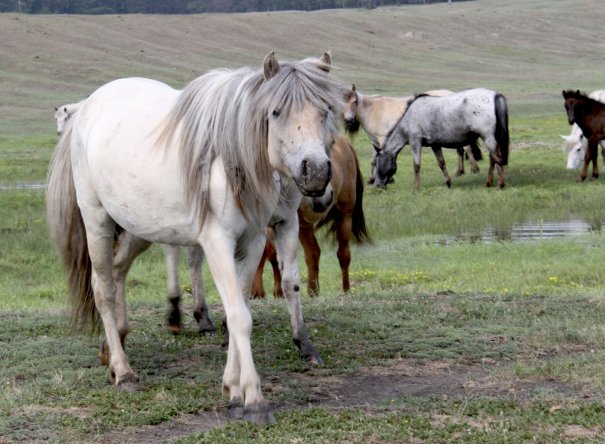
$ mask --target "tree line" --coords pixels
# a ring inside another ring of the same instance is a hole
[[[449,2],[453,0],[0,0],[0,12],[18,12],[36,14],[127,14],[132,13],[155,14],[182,14],[205,13],[248,12],[258,12],[292,10],[300,10],[307,11],[323,9],[346,8],[374,8],[387,5],[420,4],[444,2]]]

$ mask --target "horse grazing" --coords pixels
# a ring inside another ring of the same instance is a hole
[[[303,196],[322,196],[332,176],[328,150],[335,136],[344,89],[330,74],[330,57],[279,63],[272,52],[264,60],[263,69],[213,70],[194,80],[181,92],[155,80],[137,78],[119,79],[97,89],[69,122],[56,148],[49,172],[47,210],[50,232],[67,269],[74,321],[82,326],[102,322],[106,338],[109,379],[118,389],[135,390],[141,386],[123,348],[128,329],[125,301],[116,297],[113,269],[114,234],[118,226],[137,237],[152,242],[186,246],[201,245],[226,312],[230,345],[223,377],[223,393],[230,398],[230,415],[259,423],[274,422],[274,416],[262,394],[250,344],[252,321],[248,294],[266,240],[266,226],[274,224],[284,283],[283,287],[293,323],[298,324],[294,336],[302,355],[312,360],[317,354],[308,337],[300,305],[300,285],[296,259],[297,209]]]
[[[579,168],[583,161],[585,156],[587,145],[587,141],[579,126],[574,123],[569,136],[560,135],[564,139],[563,147],[563,151],[567,153],[567,169],[575,169]],[[595,90],[587,96],[601,103],[605,103],[605,90]],[[605,141],[600,141],[602,154],[605,159]]]
[[[494,91],[480,88],[468,90],[441,97],[430,96],[425,94],[415,96],[409,103],[407,109],[396,124],[389,132],[377,156],[377,168],[376,185],[384,187],[397,170],[396,157],[403,147],[409,143],[413,154],[415,178],[415,189],[419,189],[420,179],[420,159],[422,146],[429,146],[436,152],[440,152],[442,147],[459,147],[470,144],[476,144],[480,136],[490,153],[490,164],[486,186],[491,186],[493,182],[493,171],[496,164],[498,172],[498,188],[505,187],[504,166],[508,164],[509,141],[507,101],[503,95]]]
[[[394,126],[405,111],[412,96],[396,97],[372,95],[366,96],[360,93],[353,84],[351,89],[347,91],[345,98],[345,105],[343,109],[343,116],[347,133],[354,138],[361,125],[369,138],[374,148],[371,169],[371,173],[368,183],[373,185],[375,181],[376,156],[390,129]],[[456,148],[458,155],[458,167],[456,176],[465,175],[464,164],[464,155],[465,151],[471,165],[471,170],[474,174],[479,172],[477,161],[482,159],[482,154],[477,144]],[[438,164],[443,172],[446,183],[450,186],[451,180],[447,171],[443,157],[440,152],[434,151]],[[453,94],[448,90],[433,90],[424,93],[433,96],[443,96]]]
[[[319,263],[321,252],[320,246],[315,235],[315,230],[328,224],[338,243],[337,255],[342,273],[342,287],[344,292],[350,291],[349,266],[351,261],[350,240],[354,239],[360,243],[369,240],[363,209],[363,180],[356,154],[351,144],[342,136],[338,136],[332,146],[331,156],[333,176],[324,196],[315,198],[304,197],[298,209],[299,229],[298,237],[303,248],[308,272],[308,295],[313,296],[319,295]],[[252,289],[252,296],[256,298],[265,298],[262,275],[265,261],[269,260],[273,268],[274,280],[274,293],[278,298],[283,295],[281,278],[276,251],[272,244],[273,238],[272,232],[268,237],[265,252],[257,270]]]
[[[64,130],[66,123],[69,119],[81,106],[82,102],[67,104],[55,107],[54,119],[55,118],[57,125],[57,133],[60,137]]]
[[[126,277],[134,259],[149,247],[151,243],[137,237],[126,231],[120,230],[114,249],[114,278],[116,285],[117,299],[125,299]],[[197,324],[198,333],[205,335],[215,333],[215,328],[209,316],[209,312],[204,295],[201,268],[203,253],[199,246],[189,246],[187,250],[187,256],[190,273],[192,293],[194,304],[193,314]],[[178,268],[180,252],[180,247],[171,245],[161,244],[162,249],[166,258],[168,277],[168,298],[171,305],[167,318],[167,325],[169,330],[176,334],[180,332],[182,328],[180,308],[180,292],[178,276]],[[83,102],[78,103],[63,105],[55,109],[55,118],[57,122],[57,134],[62,135],[67,122],[77,111]],[[107,360],[104,352],[100,355],[103,361]]]

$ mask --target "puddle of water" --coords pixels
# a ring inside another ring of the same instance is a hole
[[[590,233],[601,232],[605,229],[605,223],[601,222],[596,224],[587,222],[581,219],[571,219],[560,221],[528,221],[521,223],[514,224],[509,228],[501,228],[489,227],[480,232],[472,234],[463,234],[448,238],[438,241],[439,244],[447,246],[462,241],[473,243],[481,242],[488,243],[496,241],[511,241],[540,240],[567,236],[582,235]]]
[[[17,183],[5,184],[0,184],[0,190],[37,190],[46,189],[47,185],[46,182],[15,182]]]

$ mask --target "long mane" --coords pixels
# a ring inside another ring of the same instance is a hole
[[[404,110],[399,118],[395,124],[391,127],[386,136],[385,139],[386,140],[390,138],[392,134],[399,125],[399,124],[406,114],[410,108],[410,107],[418,98],[430,96],[429,94],[423,93],[417,93],[408,101],[406,106]]]
[[[236,196],[238,205],[245,214],[253,209],[244,208],[243,195],[262,196],[270,195],[274,186],[273,174],[268,155],[268,120],[269,110],[279,108],[284,118],[295,112],[300,112],[304,104],[310,102],[317,106],[342,106],[343,87],[328,75],[329,67],[318,59],[306,59],[296,63],[282,62],[279,70],[270,80],[265,81],[262,70],[254,71],[248,68],[233,70],[220,69],[211,71],[192,81],[180,94],[174,107],[170,112],[161,131],[159,143],[167,147],[175,138],[179,146],[181,163],[188,205],[196,209],[201,224],[207,212],[211,164],[220,155],[231,188]],[[330,131],[336,131],[336,120],[332,117],[328,125]]]

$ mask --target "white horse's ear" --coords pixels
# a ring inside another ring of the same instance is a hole
[[[321,57],[320,60],[325,66],[324,66],[320,68],[327,72],[331,71],[330,70],[331,64],[331,57],[329,53],[330,52],[324,52]]]
[[[264,63],[264,76],[265,80],[271,79],[280,69],[279,63],[275,57],[274,52],[275,51],[271,51],[265,58]]]
[[[560,136],[563,140],[567,141],[569,136],[561,135]]]

